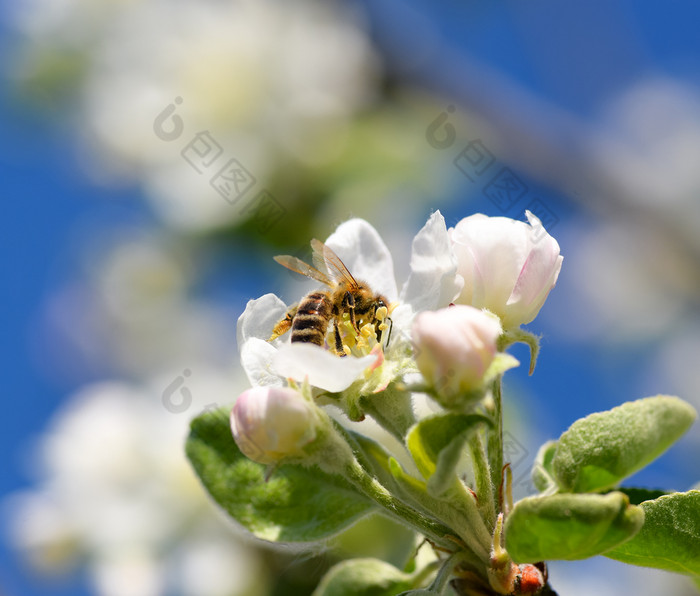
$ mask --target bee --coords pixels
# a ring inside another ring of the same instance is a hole
[[[333,322],[336,354],[344,357],[346,353],[339,327],[346,313],[353,330],[359,335],[360,329],[358,322],[373,325],[378,343],[381,343],[383,330],[387,327],[383,321],[387,316],[390,302],[382,295],[374,292],[367,283],[355,279],[341,260],[332,249],[317,239],[312,239],[311,244],[315,268],[295,257],[289,255],[275,256],[274,260],[283,266],[295,272],[325,284],[331,289],[319,289],[308,294],[298,304],[291,307],[284,318],[276,324],[268,341],[271,341],[292,329],[291,341],[324,345],[329,323]],[[329,273],[323,273],[320,269],[326,269]],[[389,326],[388,342],[391,328]]]

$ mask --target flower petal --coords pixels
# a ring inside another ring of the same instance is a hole
[[[240,352],[243,345],[251,338],[256,338],[266,340],[270,337],[274,325],[284,317],[287,311],[287,306],[276,295],[269,293],[247,303],[245,310],[238,320],[237,325],[237,339]]]
[[[487,308],[495,303],[505,305],[512,292],[520,271],[529,251],[529,226],[519,221],[503,217],[488,217],[482,214],[474,214],[460,221],[452,232],[457,258],[465,261],[459,263],[459,269],[465,280],[465,287],[459,299],[460,303],[467,303],[480,308]],[[468,273],[472,271],[472,279],[468,278]]]
[[[413,240],[410,264],[411,272],[401,292],[401,301],[410,303],[414,311],[433,310],[448,306],[460,293],[465,281],[457,272],[457,263],[447,231],[444,218],[439,211],[435,211]]]
[[[560,247],[556,240],[546,232],[539,219],[530,212],[525,212],[532,228],[533,237],[531,241],[532,247],[519,276],[512,293],[508,300],[507,305],[519,303],[525,308],[542,298],[542,303],[547,296],[542,297],[543,290],[548,292],[555,283],[562,265],[563,257],[560,256]]]
[[[254,337],[250,337],[240,348],[241,363],[252,386],[279,386],[283,385],[283,378],[276,374],[273,365],[273,359],[278,350],[275,347],[264,340]]]
[[[370,355],[360,358],[349,356],[341,358],[316,345],[301,343],[295,343],[281,346],[276,352],[273,359],[273,366],[276,373],[283,377],[302,382],[306,379],[313,386],[332,392],[338,392],[347,388],[361,375],[365,368],[372,365],[377,359],[376,355]]]
[[[364,220],[356,218],[343,223],[336,230],[325,242],[338,255],[354,277],[369,284],[374,291],[382,294],[391,302],[396,301],[398,294],[394,275],[393,262],[390,252],[376,230],[369,223]]]

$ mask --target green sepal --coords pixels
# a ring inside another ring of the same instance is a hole
[[[362,517],[376,510],[374,504],[355,490],[343,477],[327,474],[315,468],[307,468],[297,465],[280,465],[266,478],[269,469],[264,465],[251,461],[240,452],[232,436],[229,424],[229,409],[224,408],[203,414],[191,421],[191,430],[186,445],[186,453],[202,484],[216,502],[234,519],[257,537],[271,542],[308,542],[321,540],[336,534]]]
[[[433,415],[424,419],[412,427],[407,436],[407,446],[420,472],[426,480],[430,480],[433,475],[439,471],[440,475],[450,477],[446,479],[442,477],[434,482],[439,486],[447,482],[451,483],[459,458],[454,456],[459,452],[471,433],[480,422],[492,426],[491,419],[481,414],[463,414],[450,412]],[[447,449],[441,462],[439,456]]]
[[[556,482],[552,468],[552,460],[556,451],[557,441],[548,441],[541,446],[538,451],[532,468],[531,477],[534,485],[539,492],[544,492],[556,489]]]
[[[519,563],[533,563],[544,560],[575,560],[588,558],[603,553],[628,540],[638,532],[644,522],[644,512],[639,507],[630,505],[627,496],[618,491],[604,495],[590,494],[559,494],[547,496],[525,498],[517,503],[507,517],[505,527],[506,549],[513,560]]]
[[[358,558],[340,562],[330,569],[311,596],[397,596],[398,594],[414,587],[412,576],[397,569],[388,563],[377,559],[367,558]]]
[[[656,499],[642,502],[639,507],[645,512],[645,522],[640,532],[631,540],[605,553],[607,557],[634,565],[657,568],[692,575],[697,582],[700,578],[700,491],[693,490],[683,493],[674,493],[662,496]]]
[[[391,383],[384,390],[377,393],[365,394],[360,399],[360,405],[363,410],[384,428],[402,442],[408,430],[416,421],[412,408],[411,393],[402,389],[395,383]]]
[[[626,403],[605,412],[595,413],[577,421],[560,437],[552,462],[552,469],[560,490],[568,492],[595,492],[604,491],[615,486],[622,480],[645,466],[659,456],[689,428],[696,416],[695,410],[687,403],[673,396],[657,396]]]
[[[529,348],[530,352],[529,375],[533,374],[539,351],[539,338],[535,335],[527,331],[520,328],[506,330],[500,337],[497,344],[499,351],[502,351],[511,345],[518,342],[525,343]]]
[[[513,368],[517,367],[521,364],[516,358],[509,354],[500,352],[497,352],[494,358],[484,374],[484,385],[487,386],[491,384],[496,378],[501,377],[504,373]]]

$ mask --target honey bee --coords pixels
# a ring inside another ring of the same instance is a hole
[[[389,302],[383,295],[376,293],[364,282],[356,280],[332,249],[317,239],[312,239],[311,244],[315,268],[295,257],[289,255],[275,256],[274,260],[288,269],[320,282],[331,288],[327,290],[319,289],[308,294],[298,304],[291,307],[284,318],[276,324],[268,341],[271,341],[292,329],[291,341],[324,345],[328,326],[332,320],[334,327],[335,351],[339,355],[344,357],[346,353],[338,324],[343,322],[343,316],[347,313],[351,327],[359,336],[360,330],[358,322],[373,325],[377,340],[381,344],[382,332],[388,327],[383,321],[387,317]],[[319,269],[326,269],[329,273],[324,273]]]

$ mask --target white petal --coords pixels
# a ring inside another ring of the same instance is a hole
[[[341,358],[316,345],[300,343],[295,343],[282,346],[277,350],[273,360],[273,368],[280,376],[302,382],[308,378],[310,385],[332,392],[338,392],[347,388],[361,375],[364,370],[376,360],[376,356],[367,356],[360,358],[349,356]]]
[[[341,224],[331,236],[326,240],[326,244],[336,252],[351,273],[356,279],[364,281],[376,292],[383,294],[391,302],[395,301],[398,296],[391,254],[378,233],[369,223],[361,219],[352,219]]]
[[[241,363],[252,386],[283,386],[283,378],[276,374],[273,365],[273,360],[277,350],[274,346],[263,340],[255,337],[251,337],[240,347]]]
[[[429,219],[413,240],[410,264],[411,272],[402,290],[401,301],[410,303],[414,311],[433,310],[448,306],[461,292],[464,282],[463,278],[457,274],[457,263],[446,228],[444,218],[438,210]]]
[[[243,345],[251,338],[255,338],[267,340],[270,336],[274,325],[284,317],[288,307],[278,297],[271,293],[264,295],[257,299],[248,302],[245,310],[238,320],[237,325],[237,337],[239,352]]]
[[[494,305],[505,305],[513,290],[516,281],[530,249],[530,227],[525,223],[505,217],[488,217],[481,214],[475,214],[460,221],[454,229],[452,237],[455,244],[454,249],[460,265],[459,269],[465,280],[465,287],[459,301],[478,307],[494,309]]]

